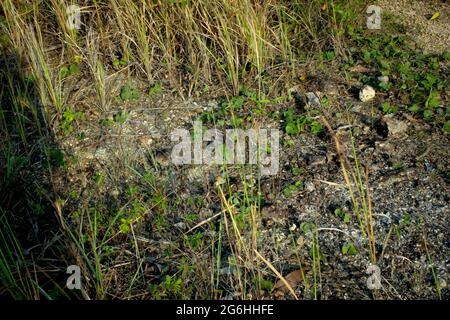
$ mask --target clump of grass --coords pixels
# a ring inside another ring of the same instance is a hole
[[[98,108],[104,112],[108,110],[109,100],[107,95],[106,72],[103,62],[100,55],[100,48],[98,43],[99,39],[99,35],[96,35],[92,29],[88,34],[86,40],[86,50],[85,59],[88,65],[92,76],[94,80],[94,86],[97,97],[98,104]]]
[[[0,280],[4,289],[15,299],[33,299],[38,297],[37,287],[33,284],[32,279],[33,277],[31,273],[33,272],[31,267],[24,257],[22,247],[15,235],[3,210],[0,210],[0,220],[1,224],[0,231],[0,238],[2,245],[0,248],[0,265],[1,275]]]
[[[61,45],[67,50],[66,58],[69,62],[86,51],[93,51],[92,44],[97,44],[95,50],[105,53],[103,64],[107,58],[128,62],[137,75],[143,75],[150,84],[160,81],[169,81],[173,87],[183,87],[186,80],[190,82],[187,88],[189,94],[195,92],[196,88],[219,81],[223,86],[237,95],[243,84],[255,87],[259,98],[275,88],[270,85],[274,80],[292,82],[298,74],[299,64],[305,61],[304,51],[313,48],[319,51],[320,58],[323,47],[343,47],[344,25],[354,18],[361,2],[354,0],[352,4],[345,5],[328,2],[326,6],[320,1],[295,1],[271,0],[262,4],[247,0],[236,3],[228,0],[209,1],[199,0],[184,2],[163,1],[155,2],[135,2],[127,0],[115,0],[106,4],[95,2],[92,7],[87,1],[78,2],[83,23],[80,30],[69,27],[67,9],[71,3],[63,0],[51,0],[51,10],[42,3],[30,0],[19,6],[8,0],[4,9],[8,22],[7,27],[14,44],[25,54],[24,47],[28,34],[22,33],[30,17],[30,12],[26,10],[20,15],[22,9],[32,8],[38,44],[43,45],[40,39],[43,31],[48,35],[46,41]],[[35,56],[40,65],[49,60],[44,52],[32,52],[26,55]],[[89,37],[90,30],[95,30],[98,35],[94,42],[81,40]],[[95,64],[90,67],[93,73],[102,73]],[[48,15],[55,18],[42,23]],[[45,30],[40,30],[39,26],[44,26]],[[341,53],[346,50],[336,50]]]
[[[431,271],[436,290],[437,294],[439,300],[442,300],[443,296],[442,295],[442,290],[443,288],[441,284],[441,281],[438,276],[436,270],[435,265],[431,256],[428,246],[427,234],[426,233],[425,228],[423,228],[422,233],[422,237],[424,249],[426,254],[427,258]],[[423,216],[421,216],[421,223],[423,227],[425,224],[423,218]]]
[[[50,114],[51,107],[55,108],[57,112],[64,112],[64,106],[62,90],[62,80],[60,75],[49,65],[45,56],[45,48],[39,26],[37,21],[35,21],[36,32],[31,26],[25,27],[24,33],[26,48],[32,53],[28,56],[30,64],[33,69],[33,73],[37,80],[38,87],[41,101],[46,108],[47,115]]]

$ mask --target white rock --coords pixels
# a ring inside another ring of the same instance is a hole
[[[313,182],[309,181],[305,183],[305,190],[309,192],[313,192],[315,190],[315,186]]]
[[[369,101],[375,97],[375,91],[371,86],[367,85],[366,85],[360,90],[359,95],[359,99],[363,102]]]
[[[186,228],[186,224],[183,222],[179,222],[174,225],[174,226],[179,229],[181,230],[185,230]]]

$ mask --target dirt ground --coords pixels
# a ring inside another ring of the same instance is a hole
[[[334,121],[332,125],[345,144],[350,155],[348,130],[351,126],[357,134],[360,162],[368,168],[375,223],[376,246],[381,253],[378,265],[381,269],[384,284],[380,297],[390,299],[428,298],[434,295],[427,250],[431,255],[445,295],[448,295],[448,277],[450,249],[449,214],[449,181],[447,175],[449,164],[449,137],[430,125],[407,115],[384,115],[369,103],[362,103],[348,93],[351,88],[340,82],[341,91],[347,93],[331,98],[336,109],[345,112],[346,106],[351,105],[349,121]],[[283,146],[283,142],[290,139],[284,132],[281,137],[280,172],[274,177],[264,177],[262,181],[262,194],[267,200],[262,209],[263,226],[261,233],[265,256],[283,268],[279,271],[286,274],[296,269],[296,256],[291,245],[292,238],[302,238],[301,223],[311,222],[320,227],[319,238],[321,251],[325,257],[322,269],[322,298],[365,299],[372,295],[366,286],[368,257],[364,249],[364,240],[357,221],[353,218],[347,224],[334,213],[337,208],[347,212],[353,209],[337,156],[334,143],[329,135],[318,137],[308,133],[299,135],[291,146]],[[187,101],[163,96],[151,99],[146,98],[129,105],[112,105],[110,115],[126,109],[129,115],[125,123],[108,129],[101,125],[101,116],[92,116],[80,129],[86,137],[81,142],[75,134],[61,139],[60,143],[65,153],[78,160],[69,169],[70,175],[61,180],[61,190],[76,189],[88,201],[110,197],[120,198],[128,184],[139,179],[127,167],[152,167],[154,154],[159,167],[158,176],[165,183],[169,193],[183,199],[200,196],[205,200],[200,216],[205,219],[220,211],[219,203],[208,197],[221,168],[208,166],[174,166],[169,160],[172,144],[168,138],[170,132],[178,127],[190,128],[194,119],[204,110],[217,108],[217,101]],[[89,176],[101,171],[106,172],[109,178],[101,194],[89,194],[93,183]],[[283,196],[283,188],[298,180],[304,185],[290,197]],[[165,239],[153,239],[155,245],[153,261],[159,261]],[[355,245],[357,253],[353,255],[341,255],[341,246],[349,241]],[[144,223],[135,230],[137,236],[149,239],[149,232]],[[236,191],[243,188],[236,170],[230,169],[230,176],[234,178]],[[280,127],[283,120],[261,119],[267,127]],[[173,226],[183,221],[181,216],[174,215],[169,220]],[[305,244],[305,250],[301,250],[304,262],[309,259],[309,247]],[[173,229],[172,241],[182,236],[183,230]],[[293,105],[292,101],[275,107],[281,111]],[[306,288],[298,286],[299,296],[307,296]],[[294,177],[291,172],[293,168],[301,168],[301,173]],[[311,269],[305,274],[312,279]]]
[[[416,0],[412,1],[408,0],[397,0],[391,1],[387,0],[378,1],[378,4],[382,10],[399,18],[401,22],[405,25],[406,34],[414,38],[423,50],[435,53],[441,52],[450,48],[450,9],[446,1],[442,1]],[[439,17],[430,21],[430,18],[438,11]]]
[[[329,119],[333,128],[343,143],[347,156],[352,159],[349,130],[354,131],[360,163],[368,169],[370,190],[373,206],[376,246],[379,257],[377,264],[381,270],[382,288],[377,294],[380,299],[427,299],[436,296],[436,288],[431,270],[435,272],[445,298],[449,298],[450,282],[450,191],[448,171],[450,167],[450,136],[426,122],[405,113],[385,115],[375,106],[378,98],[364,104],[351,92],[354,85],[339,77],[334,77],[324,85],[320,81],[306,85],[305,91],[315,91],[319,97],[327,96],[333,108],[332,114],[342,113],[345,117]],[[282,131],[280,139],[280,172],[275,176],[263,177],[261,184],[262,194],[266,200],[261,210],[262,222],[260,243],[264,245],[261,253],[281,269],[283,276],[298,269],[298,254],[291,245],[293,240],[300,241],[300,260],[304,262],[306,276],[312,283],[313,273],[309,265],[311,240],[302,231],[300,225],[313,222],[319,229],[320,250],[324,257],[321,269],[321,299],[372,299],[372,293],[367,287],[367,267],[370,263],[361,229],[354,215],[348,222],[336,215],[336,209],[346,212],[353,211],[349,192],[342,173],[334,141],[329,134],[318,136],[304,132],[293,139]],[[205,110],[217,110],[219,98],[182,99],[170,92],[150,97],[143,97],[131,104],[112,99],[109,110],[98,114],[90,114],[87,107],[86,118],[73,134],[58,137],[60,147],[73,161],[69,162],[68,175],[60,176],[60,191],[76,190],[85,202],[93,202],[100,198],[120,199],[128,186],[140,178],[131,168],[156,168],[155,173],[171,199],[201,197],[204,201],[199,214],[201,219],[207,219],[221,210],[219,202],[210,196],[220,172],[220,167],[186,165],[177,167],[170,162],[170,154],[173,144],[170,140],[170,133],[176,128],[190,129],[194,120]],[[407,31],[425,51],[440,52],[450,48],[449,7],[439,1],[379,1],[382,9],[399,16],[406,25]],[[146,222],[139,222],[134,231],[137,238],[145,239],[151,248],[147,250],[150,268],[166,264],[163,253],[168,244],[179,242],[188,227],[180,215],[175,213],[168,218],[172,234],[166,239],[154,236]],[[92,193],[94,183],[91,177],[98,172],[106,172],[106,182],[101,192]],[[125,110],[128,118],[119,125],[105,126],[101,120],[110,119]],[[263,116],[259,121],[267,128],[282,128],[283,120]],[[235,191],[243,190],[236,168],[229,168]],[[287,198],[283,193],[284,188],[299,180],[303,185]],[[294,100],[289,100],[271,108],[273,112],[285,110],[289,107],[297,108]],[[295,289],[300,297],[309,297],[312,289],[300,284]],[[341,254],[344,243],[353,243],[357,252],[351,255]],[[128,260],[119,258],[111,268],[111,272],[125,272],[120,265]],[[441,14],[438,19],[430,21],[428,16],[437,11]],[[224,278],[231,268],[223,258]],[[119,90],[112,85],[112,94],[117,95]],[[261,298],[271,297],[273,293],[265,292]],[[291,174],[294,168],[302,169],[295,175]],[[221,298],[233,298],[231,292]],[[330,88],[339,88],[337,92],[329,92]],[[82,132],[84,139],[77,136]]]

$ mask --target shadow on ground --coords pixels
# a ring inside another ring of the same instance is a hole
[[[1,283],[0,296],[6,298],[21,299],[58,298],[68,295],[62,289],[65,284],[68,253],[65,249],[65,241],[54,209],[55,197],[51,181],[52,174],[64,166],[63,154],[57,147],[52,133],[47,124],[34,81],[24,75],[22,62],[16,52],[7,52],[3,49],[0,58],[0,239],[0,279]]]

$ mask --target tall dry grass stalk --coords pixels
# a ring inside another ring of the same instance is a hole
[[[353,137],[350,132],[351,146],[351,150],[354,164],[351,164],[348,157],[345,153],[342,144],[329,123],[323,116],[322,119],[323,122],[332,136],[335,142],[337,152],[341,166],[342,172],[349,191],[350,197],[353,205],[353,209],[359,223],[361,232],[368,245],[371,263],[375,265],[377,261],[376,249],[375,245],[376,243],[375,238],[373,212],[369,182],[369,175],[368,168],[361,166],[358,159],[356,147]]]

